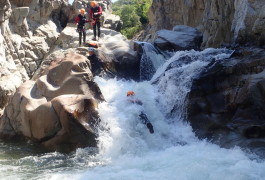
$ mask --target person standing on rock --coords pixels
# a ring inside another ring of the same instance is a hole
[[[100,37],[100,27],[101,21],[100,23],[100,18],[102,14],[102,10],[101,6],[98,5],[96,1],[92,1],[91,4],[91,8],[89,13],[91,21],[92,20],[94,21],[92,21],[94,37],[92,40],[97,40],[96,35],[98,35],[98,40]],[[99,32],[96,32],[96,28],[97,30]]]
[[[79,46],[81,46],[82,40],[82,35],[83,37],[83,45],[85,44],[86,40],[86,34],[85,23],[90,22],[90,21],[86,19],[86,15],[85,17],[86,12],[84,8],[83,8],[79,10],[80,14],[75,18],[74,23],[77,24],[77,30],[79,34]]]

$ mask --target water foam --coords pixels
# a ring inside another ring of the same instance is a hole
[[[236,179],[245,180],[261,180],[265,175],[264,169],[265,167],[265,162],[261,161],[251,160],[248,155],[239,148],[225,149],[205,141],[198,140],[194,135],[189,125],[179,121],[169,125],[157,106],[157,95],[155,90],[149,82],[144,82],[138,83],[134,82],[111,80],[104,80],[97,77],[97,82],[102,90],[107,102],[101,104],[99,110],[104,126],[109,128],[109,130],[103,130],[99,138],[100,144],[99,149],[100,159],[107,159],[106,164],[89,169],[84,172],[75,174],[69,173],[61,173],[52,176],[52,179],[74,179],[83,180],[87,179],[116,180],[120,179],[133,180],[149,180],[153,179],[160,180],[190,180],[194,179],[203,180],[217,180],[225,179],[232,180]],[[154,125],[155,130],[155,134],[149,134],[145,127],[138,123],[136,118],[137,114],[137,107],[129,107],[126,101],[126,90],[134,90],[138,96],[145,104],[146,112],[149,116],[150,120]],[[147,106],[156,106],[151,108],[150,113]]]
[[[173,117],[173,122],[166,115],[168,110],[166,104],[170,105],[174,102],[180,105],[183,104],[185,96],[189,89],[190,83],[196,74],[213,59],[218,60],[220,57],[220,50],[218,54],[211,50],[206,50],[200,53],[194,51],[184,52],[180,52],[165,63],[165,65],[158,70],[152,81],[136,82],[113,79],[107,80],[97,77],[95,80],[99,85],[106,100],[106,102],[101,103],[98,110],[102,121],[98,136],[99,145],[97,149],[90,148],[80,149],[70,155],[66,155],[58,153],[46,153],[39,155],[29,155],[13,160],[7,160],[0,155],[1,172],[0,179],[21,179],[84,180],[89,179],[112,180],[193,180],[217,180],[221,179],[260,180],[264,179],[265,175],[265,161],[253,159],[239,148],[227,149],[221,148],[204,140],[198,140],[195,136],[190,125],[183,120],[181,115]],[[155,134],[150,134],[147,129],[138,119],[139,112],[144,110],[154,127]],[[127,101],[126,92],[129,90],[133,90],[138,98],[144,102],[143,106],[131,104]],[[168,69],[170,64],[186,54],[191,57],[192,61],[185,63],[175,64],[174,68]],[[170,78],[175,72],[180,72],[176,79]],[[164,73],[166,69],[170,70],[166,79]],[[209,57],[211,53],[212,58],[202,58],[206,53]],[[183,113],[181,109],[183,107],[179,107],[178,113]],[[171,88],[178,88],[177,92]],[[224,52],[223,57],[228,55]],[[155,85],[150,84],[155,82]]]

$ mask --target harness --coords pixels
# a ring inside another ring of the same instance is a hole
[[[78,16],[79,18],[78,29],[84,29],[84,28],[86,21],[86,17],[81,15],[80,13]]]
[[[101,14],[94,15],[94,13],[98,13],[100,11],[100,7],[98,6],[97,5],[94,9],[93,7],[91,8],[92,12],[93,19],[99,20],[101,15]]]

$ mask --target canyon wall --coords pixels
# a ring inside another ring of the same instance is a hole
[[[197,29],[203,33],[203,39],[202,48],[211,47],[219,47],[226,44],[239,43],[244,44],[249,43],[261,46],[264,45],[265,35],[265,5],[264,0],[153,0],[153,2],[149,13],[150,23],[146,35],[148,34],[146,40],[154,40],[156,31],[163,29],[171,29],[177,25],[185,25],[197,28]]]
[[[53,1],[49,0],[25,0],[21,1],[15,0],[2,0],[0,6],[0,78],[0,110],[6,106],[10,97],[21,84],[26,80],[30,78],[37,69],[45,57],[51,50],[58,37],[60,32],[66,24],[68,20],[65,12],[69,8],[67,0],[57,0]]]

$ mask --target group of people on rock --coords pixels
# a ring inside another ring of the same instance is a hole
[[[93,1],[90,3],[91,7],[89,11],[89,19],[87,19],[86,14],[86,10],[83,8],[79,10],[80,14],[75,18],[74,22],[77,26],[77,30],[79,34],[79,46],[81,46],[82,42],[82,36],[83,38],[83,44],[87,43],[86,42],[86,34],[85,23],[91,23],[93,27],[93,32],[94,36],[92,40],[98,40],[100,37],[100,27],[101,23],[100,18],[102,14],[102,7],[98,5],[99,4],[95,1]],[[98,39],[97,37],[98,35]]]

